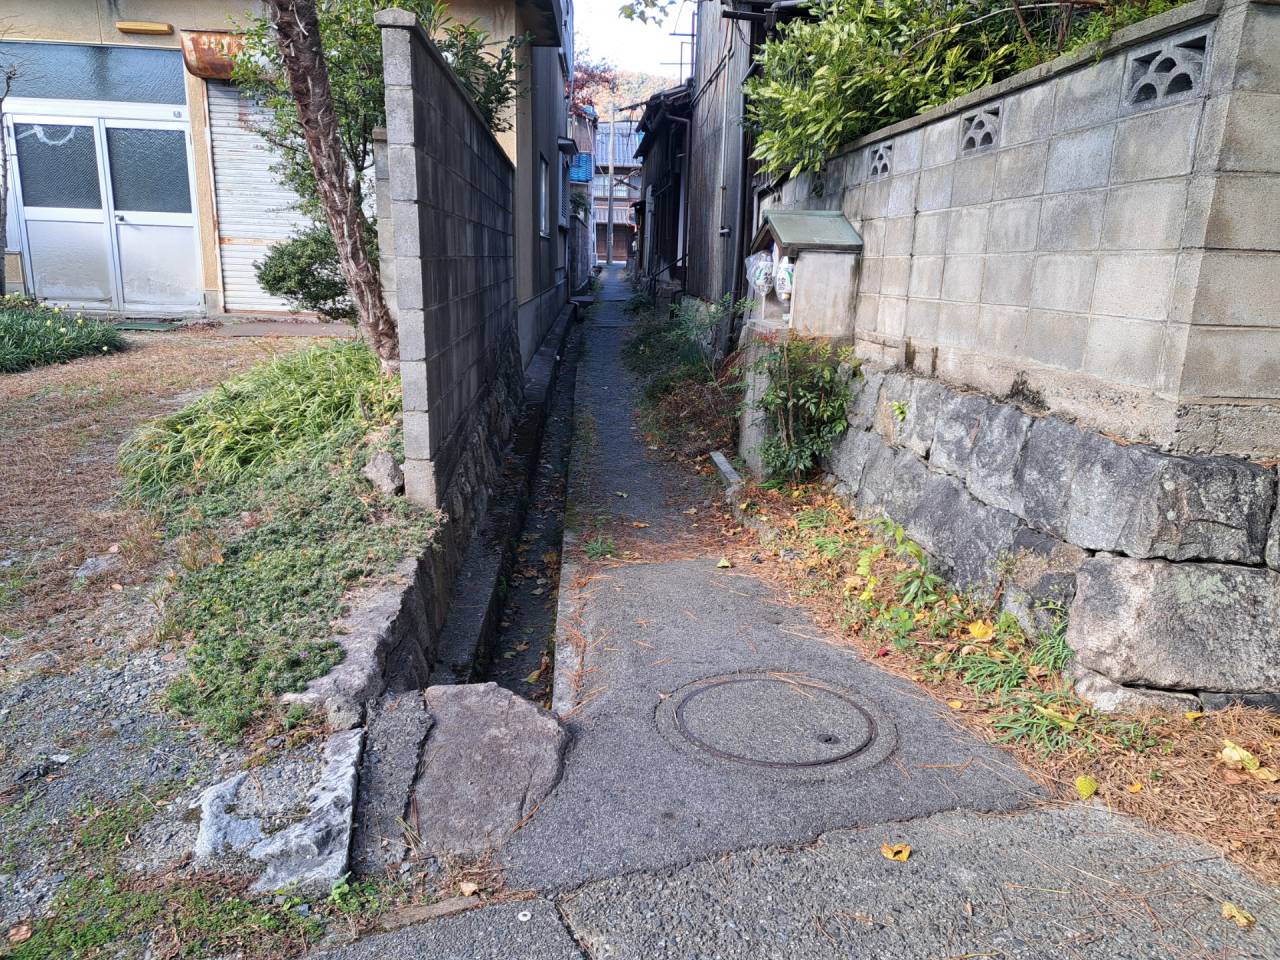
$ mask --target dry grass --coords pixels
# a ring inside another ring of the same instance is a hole
[[[1114,811],[1136,817],[1155,828],[1179,832],[1201,839],[1266,882],[1280,883],[1280,784],[1268,783],[1229,767],[1217,756],[1228,739],[1253,752],[1262,764],[1280,772],[1280,715],[1241,707],[1200,715],[1148,715],[1129,722],[1099,716],[1081,704],[1072,708],[1067,717],[1079,735],[1063,748],[1045,752],[1022,743],[1000,742],[1058,802],[1078,802],[1074,780],[1080,775],[1091,777],[1099,784],[1095,799]],[[847,593],[831,586],[850,578],[858,550],[879,541],[878,534],[853,516],[836,497],[819,487],[804,487],[796,495],[753,489],[748,494],[757,531],[748,544],[729,542],[726,549],[739,565],[752,562],[752,568],[774,583],[788,604],[806,608],[829,641],[853,647],[882,669],[917,682],[928,695],[945,705],[954,721],[993,743],[1003,739],[992,724],[1009,711],[1005,697],[982,695],[933,661],[940,656],[944,663],[967,638],[961,633],[926,639],[927,622],[922,621],[920,642],[910,651],[899,650],[865,623],[851,622]],[[797,514],[816,508],[831,511],[830,527],[850,542],[850,550],[833,559],[812,548],[812,537],[798,530]],[[1019,691],[1071,698],[1057,672],[1029,676]],[[989,607],[957,597],[956,622],[993,616]],[[907,568],[906,562],[889,556],[878,572],[892,573]],[[884,575],[877,591],[883,600],[889,577]]]
[[[104,624],[118,616],[129,621],[145,619],[148,605],[138,589],[152,579],[161,556],[159,534],[152,520],[119,504],[116,453],[121,443],[139,423],[169,411],[267,356],[305,346],[310,340],[227,338],[185,332],[129,335],[129,351],[3,376],[0,384],[0,563],[0,649],[8,666],[39,653],[51,653],[69,665],[103,649]],[[106,576],[77,584],[75,570],[86,558],[111,552],[123,561]]]

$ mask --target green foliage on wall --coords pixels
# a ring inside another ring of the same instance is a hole
[[[747,120],[757,135],[754,155],[768,172],[793,175],[817,169],[840,147],[868,133],[934,108],[966,93],[1091,42],[1106,40],[1114,30],[1177,6],[1186,0],[1136,0],[1098,8],[1087,16],[1065,2],[1011,4],[1003,0],[975,0],[962,4],[943,4],[928,0],[813,0],[809,16],[784,23],[759,52],[757,73],[746,82]]]

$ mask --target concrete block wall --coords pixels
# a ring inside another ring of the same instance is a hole
[[[521,363],[517,344],[513,255],[513,167],[508,157],[438,51],[411,13],[390,9],[375,15],[382,34],[387,122],[385,155],[376,165],[379,181],[380,244],[384,278],[398,320],[404,409],[406,493],[416,501],[435,508],[448,508],[450,487],[464,460],[473,454],[476,431],[500,427],[510,416],[494,410],[495,391],[515,394],[500,406],[514,408],[519,401]]]
[[[1280,66],[1280,5],[1256,0],[1199,0],[1117,33],[1102,54],[1090,49],[1046,64],[863,139],[831,160],[822,173],[789,180],[769,203],[792,207],[842,209],[866,240],[851,327],[860,353],[1001,395],[1014,388],[1083,423],[1176,451],[1268,456],[1280,454]]]

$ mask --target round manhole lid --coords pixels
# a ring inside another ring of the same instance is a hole
[[[878,738],[879,726],[874,711],[855,700],[849,692],[809,678],[778,674],[737,674],[696,681],[681,688],[663,706],[672,732],[701,751],[725,760],[780,769],[808,769],[841,763],[863,754]]]

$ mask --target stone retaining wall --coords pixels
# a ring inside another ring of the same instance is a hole
[[[850,429],[828,458],[827,468],[838,488],[863,514],[884,514],[896,521],[933,557],[941,573],[960,588],[995,596],[1031,630],[1044,629],[1055,608],[1068,612],[1068,639],[1081,666],[1107,681],[1093,687],[1128,695],[1128,705],[1147,689],[1197,692],[1212,707],[1245,694],[1251,701],[1280,703],[1280,537],[1276,470],[1228,456],[1182,456],[1112,438],[1053,416],[1027,412],[1019,405],[911,373],[868,368],[855,384]],[[1134,688],[1117,692],[1110,683]]]

